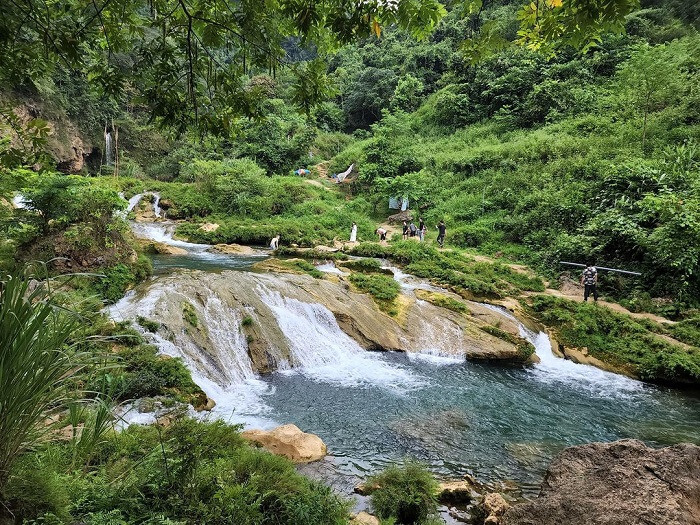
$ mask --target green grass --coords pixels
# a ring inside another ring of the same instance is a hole
[[[190,325],[195,328],[197,328],[199,323],[196,311],[193,305],[188,302],[182,302],[182,311],[183,319]]]
[[[455,292],[468,297],[498,298],[516,294],[521,291],[544,291],[544,285],[541,279],[521,274],[500,263],[476,262],[468,256],[454,250],[440,251],[431,245],[409,241],[399,241],[388,245],[381,245],[373,243],[362,243],[352,249],[351,254],[369,257],[387,258],[404,265],[407,272],[430,280],[436,284],[452,288]]]
[[[535,352],[534,346],[523,338],[516,336],[501,329],[495,326],[489,325],[485,326],[481,326],[480,329],[485,332],[507,342],[516,346],[518,352],[518,356],[524,361],[527,361]]]
[[[525,304],[526,310],[544,324],[554,328],[565,345],[580,348],[586,347],[591,356],[622,368],[645,380],[659,383],[700,385],[700,348],[687,349],[657,337],[654,332],[659,330],[659,326],[650,321],[643,320],[639,321],[627,315],[616,313],[604,307],[547,296],[535,296],[532,300],[532,304]]]
[[[395,300],[399,296],[400,288],[399,284],[391,277],[379,274],[372,274],[354,273],[349,276],[350,282],[362,291],[370,294],[381,309],[392,315],[396,315]]]
[[[391,466],[380,473],[369,478],[367,485],[377,487],[371,494],[371,505],[373,510],[378,517],[385,520],[395,520],[394,523],[409,525],[422,525],[432,519],[437,513],[437,493],[438,485],[430,471],[423,465],[414,461],[407,461],[400,465]]]

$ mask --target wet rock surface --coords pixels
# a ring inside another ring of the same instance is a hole
[[[688,443],[655,450],[636,440],[622,440],[611,443],[594,443],[565,449],[552,463],[547,471],[539,497],[534,501],[517,505],[507,510],[499,523],[506,525],[640,525],[646,524],[671,525],[700,525],[700,447]]]

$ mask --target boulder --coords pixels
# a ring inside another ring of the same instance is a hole
[[[364,511],[362,511],[353,517],[350,522],[351,525],[380,525],[380,520],[376,517]]]
[[[208,397],[206,397],[206,401],[202,404],[195,407],[195,410],[198,412],[206,411],[210,411],[216,406],[216,402],[212,399]]]
[[[242,255],[250,255],[256,253],[256,250],[250,247],[237,244],[218,244],[213,246],[210,250],[216,252],[225,254]],[[214,231],[212,230],[206,230],[209,231]]]
[[[288,424],[276,428],[270,431],[258,430],[248,430],[241,433],[243,438],[261,446],[270,452],[286,457],[295,463],[306,463],[322,459],[327,454],[327,447],[319,437],[313,434],[305,433],[293,424]]]
[[[485,514],[484,525],[500,525],[503,523],[502,518],[503,516],[510,506],[503,497],[498,493],[490,493],[485,496],[482,504]]]
[[[513,506],[503,516],[502,525],[631,525],[641,524],[686,525],[700,525],[700,447],[688,443],[660,449],[654,449],[637,440],[622,440],[611,443],[594,443],[565,449],[551,464],[546,474],[539,497],[533,501]]]
[[[188,253],[185,249],[160,242],[151,243],[152,250],[159,254],[172,255],[185,255]]]
[[[200,225],[199,229],[205,232],[213,232],[217,230],[220,226],[219,224],[215,223],[205,223],[201,225]]]
[[[439,483],[438,496],[438,500],[443,504],[466,503],[471,501],[473,494],[473,486],[469,481],[463,480],[457,480],[453,481],[447,481]]]

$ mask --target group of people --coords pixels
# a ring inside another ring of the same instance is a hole
[[[405,240],[411,237],[417,237],[421,243],[425,240],[425,236],[427,232],[427,228],[423,218],[419,218],[419,223],[417,227],[414,222],[403,221],[402,230],[402,238]],[[437,241],[440,247],[443,248],[446,231],[446,227],[445,223],[442,219],[436,226],[438,233]],[[380,227],[375,230],[375,233],[379,236],[379,241],[385,241],[388,231],[384,228]],[[351,232],[351,241],[356,240],[356,226],[353,222],[353,229]]]
[[[596,267],[591,263],[587,263],[580,280],[581,285],[584,286],[584,301],[588,301],[589,296],[593,296],[594,303],[598,300],[597,284],[598,280],[598,273]],[[419,218],[419,223],[417,227],[413,222],[403,221],[402,230],[402,236],[405,241],[410,237],[418,237],[420,242],[424,241],[427,229],[423,218]],[[442,219],[436,226],[438,233],[437,241],[440,247],[443,248],[446,231],[446,227],[445,223]],[[357,224],[353,221],[350,234],[350,242],[357,242]],[[378,235],[380,241],[386,241],[387,229],[380,227],[374,231]],[[269,246],[273,250],[278,249],[279,245],[280,236],[278,233],[271,241]]]

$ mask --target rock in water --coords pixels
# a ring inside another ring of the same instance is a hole
[[[553,462],[548,469],[539,497],[534,501],[514,506],[506,512],[501,523],[507,525],[639,525],[647,524],[670,525],[700,525],[700,447],[688,443],[660,449],[649,448],[637,440],[622,440],[611,443],[594,443],[565,449]]]
[[[299,428],[292,424],[288,424],[276,428],[270,431],[256,430],[248,430],[241,433],[242,437],[247,440],[258,444],[270,452],[286,457],[295,463],[305,463],[319,460],[326,456],[327,448],[323,441],[316,435],[302,432]]]

